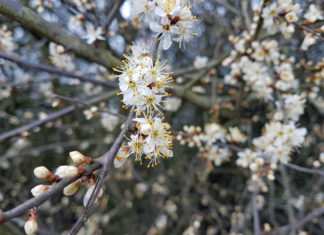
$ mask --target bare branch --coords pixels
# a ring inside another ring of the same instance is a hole
[[[254,234],[257,235],[261,235],[260,225],[260,221],[259,214],[257,206],[257,194],[254,189],[253,193],[252,194],[252,199],[253,215],[253,220]]]
[[[279,229],[279,234],[285,234],[289,231],[293,231],[298,229],[299,228],[300,228],[307,223],[312,220],[324,214],[324,207],[321,207],[308,214],[303,218],[297,221],[296,223],[287,225],[284,226]],[[278,231],[275,231],[271,234],[278,234]]]
[[[75,78],[81,81],[86,82],[92,83],[98,85],[99,85],[110,88],[116,88],[118,85],[116,83],[109,81],[103,81],[90,78],[82,75],[78,75],[68,71],[61,70],[52,66],[47,65],[43,64],[40,63],[36,64],[30,62],[11,55],[5,54],[7,53],[0,52],[0,58],[14,62],[22,66],[32,69],[39,70],[54,74]]]
[[[287,163],[286,165],[290,168],[298,171],[310,174],[318,174],[324,176],[324,171],[315,169],[311,169],[299,166],[291,163]]]
[[[4,133],[0,135],[0,142],[4,140],[20,134],[24,132],[32,129],[36,127],[41,126],[46,123],[52,121],[72,112],[77,108],[73,105],[48,115],[48,117],[44,119],[38,120],[12,130]],[[91,104],[96,103],[104,99],[108,99],[112,97],[116,94],[117,90],[113,90],[113,91],[104,94],[93,99],[88,102],[88,104]]]
[[[124,1],[125,0],[116,0],[114,3],[114,4],[107,17],[104,23],[103,29],[108,31],[108,29],[119,10]]]

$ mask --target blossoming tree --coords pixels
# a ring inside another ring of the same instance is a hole
[[[0,0],[0,160],[0,234],[18,234],[23,230],[28,234],[104,234],[109,233],[155,234],[322,234],[324,226],[323,166],[324,162],[323,146],[320,142],[323,137],[323,98],[321,94],[324,78],[324,15],[319,1],[268,0],[260,1],[119,0],[112,1],[96,0]]]

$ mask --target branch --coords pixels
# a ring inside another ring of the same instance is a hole
[[[230,53],[226,53],[223,55],[218,59],[211,60],[206,66],[200,69],[198,69],[193,66],[188,67],[176,70],[173,74],[174,77],[180,76],[184,74],[195,72],[199,70],[208,69],[219,66],[225,58],[229,56]]]
[[[0,142],[4,140],[20,134],[25,131],[27,131],[51,121],[52,121],[72,112],[77,108],[73,105],[58,111],[50,114],[47,118],[39,120],[37,120],[33,122],[1,134],[0,135]],[[89,101],[88,104],[91,104],[96,103],[104,99],[108,99],[112,97],[116,94],[117,90],[113,90],[113,91],[97,97]]]
[[[52,186],[45,192],[38,196],[33,198],[14,208],[6,212],[2,213],[0,211],[0,223],[3,223],[15,217],[17,217],[25,213],[30,209],[32,208],[40,205],[54,195],[61,191],[68,185],[75,181],[82,176],[87,176],[102,166],[101,159],[102,158],[99,158],[90,165],[86,166],[85,167],[85,172],[81,175],[75,177],[62,179],[60,182]]]
[[[259,214],[257,206],[257,194],[255,190],[256,190],[256,185],[254,185],[255,187],[252,193],[252,200],[253,216],[253,222],[254,234],[257,235],[261,235],[260,225],[260,221]]]
[[[92,83],[98,85],[99,85],[110,88],[116,88],[118,85],[116,83],[109,81],[103,81],[86,77],[86,76],[74,74],[74,73],[56,68],[55,67],[39,63],[36,64],[19,58],[11,55],[9,55],[0,51],[0,58],[17,63],[19,65],[29,68],[37,70],[39,70],[54,74],[75,78],[81,81],[86,82]]]
[[[66,31],[62,26],[51,22],[49,22],[43,19],[37,14],[30,9],[23,6],[19,0],[7,1],[9,0],[0,0],[0,13],[11,19],[19,22],[22,27],[42,37],[44,37],[56,43],[64,46],[67,50],[71,50],[78,56],[87,60],[95,62],[104,66],[109,69],[120,64],[121,64],[119,59],[112,55],[111,51],[96,48],[83,42],[82,40]]]
[[[303,31],[310,33],[314,35],[319,39],[323,41],[324,41],[324,37],[322,37],[320,33],[309,28],[303,25],[296,23],[298,22],[293,22],[294,26],[295,26]]]
[[[109,31],[108,30],[108,29],[119,10],[124,1],[125,0],[116,0],[106,19],[104,23],[103,30]]]
[[[302,172],[310,174],[318,174],[324,176],[324,171],[315,169],[311,169],[299,166],[291,163],[287,163],[286,166],[292,169]]]
[[[260,33],[263,26],[264,20],[264,18],[262,16],[263,11],[266,6],[271,3],[271,0],[264,0],[261,7],[259,19],[257,23],[256,31],[255,32],[251,41],[251,42],[255,41],[258,37]]]
[[[308,222],[324,214],[324,207],[320,207],[307,215],[303,218],[297,221],[296,223],[287,225],[284,226],[279,229],[279,234],[285,234],[289,231],[293,231],[296,230],[304,225]],[[275,231],[271,234],[278,234],[278,231]]]
[[[111,163],[115,157],[117,152],[119,149],[122,143],[124,136],[132,123],[133,118],[134,114],[133,109],[131,109],[126,122],[122,130],[116,139],[114,143],[108,152],[103,156],[103,160],[102,162],[103,168],[101,172],[92,194],[82,214],[72,228],[69,234],[72,235],[77,234],[77,233],[80,229],[89,216],[89,211],[93,206],[99,192],[109,171]]]

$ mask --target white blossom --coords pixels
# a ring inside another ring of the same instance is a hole
[[[304,16],[304,17],[308,22],[312,23],[318,20],[323,20],[324,18],[322,12],[315,4],[311,4],[309,7],[309,8],[307,12]]]
[[[88,44],[92,44],[97,40],[105,40],[104,36],[101,35],[103,35],[103,31],[101,27],[98,27],[97,29],[92,25],[87,25],[86,30],[86,35],[84,37],[86,40]]]
[[[208,61],[208,57],[204,56],[197,56],[194,61],[194,66],[196,69],[200,69],[205,67],[207,65]]]

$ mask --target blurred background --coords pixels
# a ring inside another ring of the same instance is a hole
[[[112,168],[104,185],[104,194],[87,223],[81,230],[81,234],[253,234],[251,195],[249,189],[250,169],[238,167],[235,161],[237,157],[235,151],[224,161],[210,160],[196,147],[188,147],[174,140],[174,157],[163,161],[155,168],[147,169],[130,159],[119,169]],[[5,212],[32,197],[30,189],[41,182],[33,176],[33,168],[43,165],[52,170],[70,162],[69,152],[75,150],[93,158],[99,157],[106,152],[120,131],[128,112],[122,109],[116,89],[81,81],[68,76],[62,76],[8,61],[1,56],[0,61],[0,135],[29,123],[47,118],[57,111],[72,108],[67,114],[50,120],[43,125],[2,140],[0,144],[0,209]],[[165,118],[170,123],[175,139],[185,125],[204,128],[205,124],[216,121],[226,128],[236,126],[247,136],[248,142],[259,135],[275,106],[259,99],[251,99],[249,92],[237,92],[235,87],[224,85],[224,77],[231,71],[219,62],[229,54],[233,47],[227,38],[231,35],[237,36],[250,27],[253,20],[253,8],[260,5],[263,1],[235,0],[192,0],[192,12],[199,20],[195,27],[197,35],[182,49],[175,43],[169,51],[160,51],[161,56],[168,59],[169,70],[174,72],[177,99],[165,101]],[[115,1],[103,0],[89,1],[51,0],[21,0],[22,4],[42,18],[57,25],[82,39],[87,28],[102,25],[110,11],[118,4],[118,9],[113,17],[103,40],[94,43],[97,48],[111,51],[115,57],[122,59],[125,51],[132,42],[151,40],[154,35],[149,27],[131,15],[131,1]],[[18,22],[0,12],[1,42],[11,31],[12,45],[0,46],[0,52],[12,55],[30,63],[49,65],[80,75],[103,81],[115,82],[114,74],[104,66],[79,57],[68,47],[60,48],[45,36],[34,31],[29,31]],[[38,207],[39,234],[64,234],[71,228],[83,210],[82,201],[87,187],[82,187],[75,195],[70,197],[58,194]],[[308,129],[308,135],[302,147],[291,156],[295,164],[311,168],[323,150],[323,121],[324,103],[322,98],[307,101],[305,111],[298,124]],[[296,218],[303,218],[312,208],[324,207],[323,177],[287,169],[290,185],[290,198]],[[268,227],[274,228],[289,224],[286,207],[287,193],[282,185],[282,175],[278,173],[274,181],[265,180],[263,193],[258,194],[261,229],[266,232]],[[301,51],[300,46],[304,38],[303,32],[297,30],[289,40],[279,33],[268,35],[265,29],[259,33],[259,40],[270,39],[278,40],[280,51],[287,56],[295,57],[294,65],[302,60],[313,61],[314,65],[323,59],[324,43],[320,39],[307,51]],[[0,226],[0,234],[23,234],[23,224],[27,218],[27,214]],[[320,217],[308,223],[302,230],[312,234],[324,234],[324,219]],[[303,69],[294,69],[295,77],[302,84],[310,72]],[[295,1],[303,9],[312,3],[323,8],[323,1]],[[93,105],[99,108],[99,112],[90,112]],[[324,20],[316,22],[314,28],[323,25]],[[319,95],[323,88],[323,79],[319,89]],[[90,107],[81,102],[91,101]],[[189,92],[181,92],[184,86]]]

